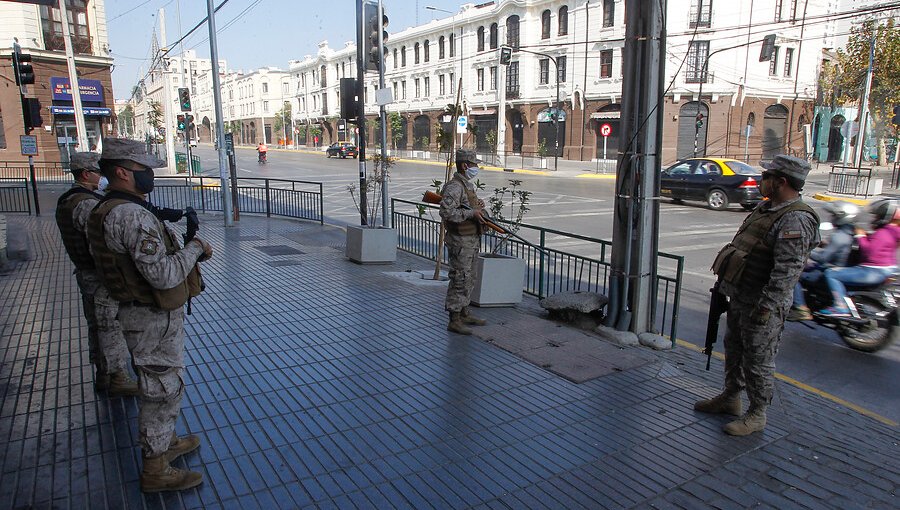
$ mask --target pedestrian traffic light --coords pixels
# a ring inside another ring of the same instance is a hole
[[[41,127],[43,123],[43,120],[41,116],[41,104],[39,100],[35,98],[26,98],[24,97],[21,99],[22,103],[22,107],[25,132],[29,133],[32,129]]]
[[[35,84],[35,76],[32,64],[31,65],[32,58],[30,54],[21,53],[17,46],[15,51],[12,54],[12,58],[16,84],[19,85]]]
[[[387,51],[379,51],[383,46],[384,42],[388,40],[388,33],[384,28],[388,26],[388,18],[384,13],[384,8],[379,14],[379,6],[378,2],[372,1],[366,1],[363,6],[363,56],[365,64],[365,70],[372,70],[377,71],[384,68],[383,56]]]
[[[190,92],[188,88],[184,87],[178,89],[178,95],[180,106],[181,111],[187,112],[192,110],[191,103]]]
[[[702,127],[704,122],[703,123],[704,116],[701,112],[696,115],[696,125],[697,129]]]
[[[775,50],[775,42],[776,34],[770,34],[764,37],[759,58],[759,62],[770,61],[774,54]]]
[[[897,126],[900,127],[900,105],[895,105],[893,108],[893,112],[892,123]]]
[[[177,114],[177,129],[181,131],[184,131],[186,127],[186,119],[185,115],[181,114]]]
[[[339,84],[340,96],[340,117],[347,120],[356,119],[359,113],[358,103],[356,99],[356,92],[357,82],[355,78],[340,78]]]
[[[508,46],[501,46],[500,51],[499,63],[502,65],[509,65],[511,62],[512,52],[512,48]]]

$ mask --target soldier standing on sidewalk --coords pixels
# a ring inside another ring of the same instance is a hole
[[[70,163],[70,169],[75,180],[73,186],[59,197],[56,209],[56,221],[67,253],[75,266],[76,280],[82,297],[83,311],[88,327],[89,360],[96,368],[95,387],[96,391],[106,391],[110,397],[133,396],[138,394],[137,383],[128,376],[127,365],[130,359],[125,341],[121,334],[104,327],[107,322],[101,319],[96,297],[104,292],[103,286],[90,253],[86,235],[88,218],[92,210],[103,197],[97,191],[101,178],[98,162],[99,155],[88,152],[73,153]]]
[[[181,248],[175,233],[152,213],[144,196],[154,188],[154,168],[164,167],[164,162],[147,153],[143,143],[124,139],[106,139],[100,164],[101,171],[109,180],[109,192],[91,214],[88,224],[88,234],[92,254],[104,283],[113,299],[119,302],[119,320],[140,377],[139,439],[143,454],[141,490],[145,492],[184,490],[202,484],[202,474],[172,467],[170,461],[199,447],[200,439],[192,435],[179,438],[174,432],[183,393],[184,345],[183,308],[189,297],[199,295],[202,283],[196,267],[198,260],[212,256],[211,245],[196,237]]]
[[[763,430],[766,424],[766,412],[774,393],[775,358],[783,329],[785,317],[792,302],[792,293],[811,250],[819,244],[819,218],[810,206],[801,201],[800,193],[811,166],[806,161],[792,156],[778,155],[769,163],[765,163],[759,190],[768,200],[759,205],[744,221],[732,241],[719,252],[712,268],[720,280],[720,291],[729,298],[725,338],[725,378],[724,391],[714,398],[697,402],[693,408],[701,412],[731,414],[740,418],[725,425],[723,431],[731,435],[742,436]],[[740,394],[746,388],[750,408],[743,415]]]
[[[484,204],[476,195],[474,181],[478,173],[478,160],[473,150],[459,148],[456,152],[456,163],[457,171],[441,191],[440,215],[446,229],[445,243],[448,250],[449,268],[449,283],[444,308],[451,314],[447,330],[469,336],[472,332],[466,325],[485,325],[485,321],[471,315],[469,309],[470,297],[475,281],[475,262],[480,250],[480,242],[484,221],[482,215]]]

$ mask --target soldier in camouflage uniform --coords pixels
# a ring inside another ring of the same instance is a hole
[[[763,430],[766,423],[766,412],[774,393],[775,360],[786,316],[792,302],[792,293],[811,250],[819,244],[819,219],[815,212],[801,200],[800,193],[811,166],[806,161],[792,156],[778,155],[769,163],[765,163],[759,191],[770,200],[762,203],[746,218],[732,241],[719,252],[712,267],[720,282],[720,290],[729,300],[725,338],[725,378],[724,391],[714,398],[697,402],[694,407],[697,411],[735,415],[740,418],[725,425],[723,431],[731,435],[742,436]],[[740,394],[745,388],[750,407],[743,415]]]
[[[103,197],[97,192],[101,177],[98,163],[99,155],[88,152],[77,152],[70,159],[70,169],[75,180],[73,186],[59,197],[56,210],[56,219],[67,253],[75,266],[76,280],[82,296],[83,312],[88,325],[89,360],[96,367],[95,388],[99,391],[106,391],[110,397],[133,396],[138,394],[137,383],[128,376],[127,365],[130,359],[125,341],[117,327],[111,329],[102,307],[97,306],[105,292],[90,254],[86,235],[87,221],[91,211]]]
[[[143,467],[140,480],[142,492],[153,492],[189,489],[202,483],[202,474],[172,467],[170,461],[199,447],[201,441],[195,436],[176,437],[175,428],[183,393],[184,345],[183,308],[189,297],[199,295],[202,285],[197,267],[198,260],[211,257],[211,245],[196,237],[181,248],[174,231],[155,216],[144,198],[153,188],[153,169],[163,166],[164,162],[148,154],[143,143],[122,139],[106,139],[100,164],[101,171],[109,180],[109,193],[92,212],[88,222],[88,234],[92,255],[109,294],[119,303],[119,320],[140,377],[139,441],[143,451]]]
[[[466,325],[485,325],[485,321],[471,315],[469,309],[470,297],[475,281],[475,263],[480,250],[480,241],[484,221],[482,216],[483,202],[477,197],[473,181],[477,175],[480,161],[473,150],[459,148],[456,152],[456,163],[457,171],[441,191],[440,215],[446,229],[445,243],[448,251],[449,267],[449,283],[444,308],[449,312],[450,318],[447,329],[460,334],[469,335],[473,332]]]

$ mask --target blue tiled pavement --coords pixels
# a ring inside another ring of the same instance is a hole
[[[40,218],[9,216],[11,227],[27,230],[33,257],[0,278],[0,454],[0,508],[236,508],[453,508],[898,508],[898,430],[780,382],[766,432],[741,439],[721,434],[723,419],[693,412],[692,401],[717,392],[722,364],[705,373],[700,355],[680,348],[668,353],[640,352],[649,362],[576,385],[486,341],[446,333],[442,287],[414,285],[387,272],[429,268],[428,261],[404,255],[393,266],[361,266],[348,262],[342,254],[342,231],[317,224],[243,216],[239,226],[226,231],[219,216],[205,216],[201,234],[213,244],[216,256],[202,266],[208,290],[193,303],[194,314],[187,318],[187,388],[178,432],[199,434],[203,447],[176,463],[203,472],[206,482],[194,491],[143,496],[138,489],[140,449],[136,446],[137,402],[133,399],[109,399],[94,393],[77,288],[50,213]],[[509,335],[523,334],[512,325],[525,320],[544,322],[554,335],[584,335],[535,318],[533,302],[516,308],[479,310],[492,324],[509,324]]]

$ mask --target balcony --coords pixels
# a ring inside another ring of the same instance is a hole
[[[708,5],[705,5],[702,11],[699,11],[696,4],[691,7],[689,13],[689,29],[700,28],[711,28],[711,10]]]
[[[71,35],[72,46],[74,54],[84,54],[89,55],[93,54],[92,41],[92,37],[83,35]],[[65,43],[63,35],[59,33],[44,32],[44,40],[47,51],[65,51]]]
[[[689,84],[710,83],[714,83],[714,73],[708,71],[702,72],[697,69],[689,69],[685,71],[685,83]]]
[[[506,94],[506,98],[509,99],[518,99],[520,96],[520,90],[518,86],[507,86]]]

